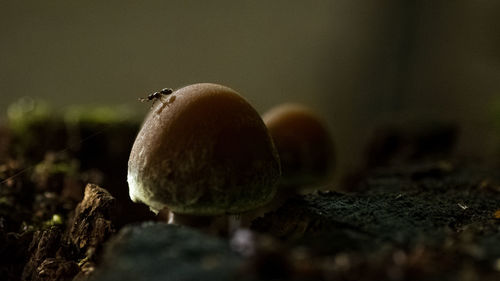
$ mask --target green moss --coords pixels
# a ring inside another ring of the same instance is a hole
[[[58,214],[54,214],[51,219],[48,220],[43,223],[43,227],[46,228],[58,225],[62,225],[63,224],[63,220],[62,216]]]
[[[110,106],[82,106],[80,105],[70,106],[61,111],[56,111],[46,102],[41,100],[37,100],[27,97],[23,97],[9,106],[7,110],[9,128],[14,131],[14,133],[23,135],[30,132],[33,124],[46,124],[55,121],[63,122],[67,125],[72,125],[85,123],[86,124],[98,124],[97,125],[129,122],[135,124],[141,121],[141,116],[135,111],[126,105]]]
[[[21,229],[26,232],[33,232],[39,229],[38,227],[32,224],[29,224],[25,221],[24,220],[21,224],[20,229]]]
[[[75,162],[61,162],[45,161],[36,165],[35,168],[34,173],[37,175],[45,175],[49,176],[51,175],[62,174],[70,176],[74,176],[78,172],[78,168]]]
[[[28,97],[23,97],[9,106],[7,110],[8,124],[10,129],[16,134],[22,135],[29,134],[33,123],[42,124],[54,119],[53,111],[47,103],[43,101],[39,101],[32,99]]]
[[[52,221],[53,224],[62,224],[63,222],[62,217],[58,214],[54,214],[51,221]]]
[[[139,118],[134,112],[131,108],[123,105],[122,105],[112,107],[110,106],[72,106],[67,108],[64,113],[63,116],[65,123],[69,125],[82,124],[99,124],[97,125],[120,123],[127,122],[131,122],[136,123]]]
[[[30,159],[40,159],[46,150],[57,150],[64,146],[61,133],[64,129],[64,125],[59,117],[58,112],[53,109],[47,102],[32,99],[28,97],[23,97],[8,107],[7,112],[7,123],[12,135],[11,150],[14,155],[24,157]]]
[[[8,197],[4,196],[1,196],[0,199],[0,205],[2,205],[11,206],[12,204],[12,199],[11,201]]]
[[[87,139],[97,133],[107,133],[111,130],[112,135],[116,134],[123,138],[123,130],[128,130],[135,134],[142,118],[139,113],[124,105],[110,106],[71,106],[61,110],[54,109],[49,103],[27,97],[23,97],[9,106],[7,111],[8,115],[7,123],[12,135],[11,152],[17,157],[23,157],[30,161],[37,162],[44,158],[45,152],[68,150],[74,152],[81,149],[82,140]],[[56,165],[51,167],[52,172],[67,172],[70,167]]]

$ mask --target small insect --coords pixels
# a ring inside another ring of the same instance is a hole
[[[139,101],[144,102],[154,101],[153,102],[152,106],[153,108],[154,104],[157,100],[162,100],[160,99],[164,96],[167,96],[173,93],[173,90],[170,88],[165,88],[160,91],[149,94],[146,98],[139,98]]]

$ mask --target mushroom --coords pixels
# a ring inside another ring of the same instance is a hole
[[[213,217],[240,213],[257,208],[269,202],[274,196],[276,189],[275,185],[281,173],[278,155],[267,129],[256,110],[241,96],[230,88],[218,84],[202,83],[187,86],[161,98],[155,103],[145,120],[132,147],[128,165],[129,197],[135,202],[144,202],[155,214],[166,207],[170,212],[171,222],[196,225],[209,224]]]
[[[325,182],[331,177],[335,162],[333,141],[323,120],[310,109],[300,104],[285,103],[274,107],[263,115],[263,119],[278,151],[281,163],[282,175],[278,182],[277,193],[271,202],[260,208],[243,215],[241,225],[248,226],[257,218],[280,207],[292,196],[317,189],[318,185]]]
[[[325,123],[314,111],[300,104],[286,103],[273,108],[263,115],[263,119],[272,137],[278,151],[281,162],[282,170],[282,176],[280,180],[280,186],[284,186],[296,188],[304,190],[309,187],[313,187],[326,181],[331,177],[334,168],[335,160],[333,141]]]

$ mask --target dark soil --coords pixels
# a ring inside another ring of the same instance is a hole
[[[127,160],[139,123],[133,120],[100,122],[84,121],[69,123],[56,116],[48,120],[26,119],[21,127],[0,125],[0,280],[348,280],[500,280],[500,175],[497,168],[456,160],[451,149],[458,133],[452,126],[440,126],[418,132],[391,129],[377,136],[367,150],[366,163],[359,172],[346,178],[342,187],[344,192],[327,191],[292,196],[279,208],[252,221],[250,229],[237,229],[231,237],[216,237],[191,228],[167,225],[143,206],[130,202],[126,180]]]

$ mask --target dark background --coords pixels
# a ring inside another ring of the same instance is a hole
[[[0,111],[5,119],[8,104],[24,96],[47,100],[58,106],[73,104],[127,104],[144,113],[150,107],[137,102],[137,98],[164,87],[176,88],[198,82],[213,82],[227,85],[240,92],[262,113],[274,105],[289,101],[302,102],[316,109],[327,120],[336,140],[341,173],[357,165],[363,145],[377,126],[397,121],[401,124],[410,124],[416,120],[436,120],[456,122],[463,129],[458,149],[462,154],[490,157],[500,145],[495,118],[494,105],[500,103],[500,0],[421,1],[380,0],[376,1],[333,0],[327,1],[130,1],[0,1]]]

